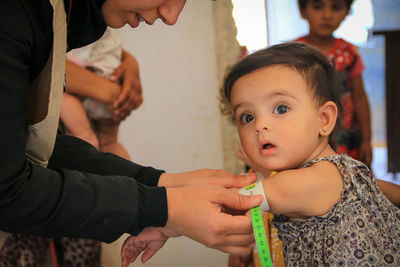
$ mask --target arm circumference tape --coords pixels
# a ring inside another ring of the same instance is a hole
[[[246,195],[262,195],[263,197],[263,201],[260,206],[261,210],[264,211],[268,211],[270,210],[269,205],[267,201],[263,186],[263,182],[264,176],[262,173],[258,172],[257,175],[257,179],[255,183],[249,185],[239,189],[239,194]]]

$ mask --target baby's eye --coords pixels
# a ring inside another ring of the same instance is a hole
[[[241,115],[239,119],[241,124],[246,124],[250,122],[254,119],[254,116],[250,114],[244,114],[242,115]]]
[[[277,114],[281,114],[285,113],[289,111],[289,107],[286,105],[281,104],[281,105],[276,106],[273,111],[273,113]]]

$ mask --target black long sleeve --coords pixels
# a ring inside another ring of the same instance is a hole
[[[28,162],[25,155],[25,145],[27,137],[27,121],[29,85],[37,76],[48,58],[52,45],[52,10],[48,0],[1,0],[0,6],[0,152],[0,231],[28,233],[48,237],[86,237],[110,243],[124,233],[138,234],[145,226],[164,226],[168,217],[165,188],[155,187],[162,171],[136,164],[107,153],[101,153],[85,142],[73,137],[58,135],[53,153],[47,169]],[[103,27],[101,23],[95,34]],[[91,2],[95,0],[78,0]]]

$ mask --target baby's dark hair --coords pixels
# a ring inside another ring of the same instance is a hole
[[[298,5],[300,9],[304,9],[306,6],[309,0],[298,0]],[[350,10],[351,6],[354,1],[355,0],[345,0],[347,8],[349,9],[347,10]],[[317,3],[321,1],[322,0],[313,0],[311,1],[317,2]]]
[[[307,45],[296,42],[288,42],[282,44],[274,45],[251,54],[234,65],[230,72],[226,77],[224,84],[224,97],[226,101],[231,102],[231,94],[232,88],[237,80],[243,76],[259,69],[271,66],[285,66],[295,71],[304,77],[318,104],[321,105],[327,101],[333,101],[337,106],[340,114],[342,107],[340,103],[340,99],[343,89],[342,85],[336,73],[335,69],[319,51]]]

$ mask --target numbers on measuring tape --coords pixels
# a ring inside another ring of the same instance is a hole
[[[250,212],[253,228],[254,233],[256,241],[256,245],[258,252],[260,260],[261,266],[264,267],[273,267],[272,261],[271,258],[269,251],[268,244],[263,223],[262,218],[260,207],[256,207],[251,209],[250,208]]]

